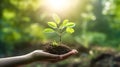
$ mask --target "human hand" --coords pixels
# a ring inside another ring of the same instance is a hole
[[[37,61],[42,61],[55,62],[61,61],[71,56],[72,55],[79,53],[77,51],[77,50],[74,49],[69,52],[65,54],[59,55],[52,54],[45,52],[41,50],[36,50],[32,52],[25,55],[10,57],[4,58],[0,58],[0,67],[13,67],[25,64]]]
[[[43,61],[52,62],[56,62],[61,61],[66,59],[72,55],[74,55],[78,53],[78,51],[74,49],[69,52],[65,54],[59,55],[57,55],[45,52],[41,50],[36,50],[30,53],[32,60],[37,61]]]

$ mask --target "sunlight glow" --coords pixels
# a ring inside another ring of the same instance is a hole
[[[45,9],[46,8],[50,10],[57,11],[65,11],[70,9],[70,8],[74,6],[77,0],[44,0]]]
[[[65,6],[65,8],[69,6],[70,4],[71,3],[67,0],[48,0],[49,4],[51,7],[51,8],[56,9],[63,9]]]

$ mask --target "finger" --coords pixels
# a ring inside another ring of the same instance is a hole
[[[78,53],[78,51],[74,49],[69,52],[65,54],[61,55],[57,55],[45,52],[42,52],[42,56],[43,55],[49,59],[57,59],[55,60],[59,59],[66,58],[70,56]]]
[[[72,54],[77,54],[79,52],[75,49],[74,49],[70,51]]]
[[[62,55],[57,55],[60,57],[56,58],[49,59],[45,60],[52,63],[55,63],[59,61],[61,61],[71,56],[72,55],[79,53],[78,52],[78,51],[74,49],[72,50],[71,51],[67,53]]]
[[[60,56],[58,55],[53,54],[45,52],[41,53],[48,59],[60,59]]]
[[[74,49],[69,52],[65,54],[61,55],[60,54],[60,59],[65,59],[71,56],[72,55],[79,53],[78,52],[78,51]]]
[[[69,52],[65,54],[61,55],[60,54],[60,59],[54,59],[48,60],[52,63],[55,63],[59,61],[61,61],[71,56],[72,55],[79,53],[78,52],[78,51],[74,49]]]

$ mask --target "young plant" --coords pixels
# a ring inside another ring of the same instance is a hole
[[[74,33],[74,29],[72,28],[76,25],[75,24],[74,22],[68,22],[70,21],[66,19],[62,21],[61,20],[59,17],[59,15],[58,17],[55,13],[53,16],[54,22],[49,22],[47,23],[50,28],[46,28],[44,31],[44,32],[49,33],[53,33],[53,32],[57,33],[57,34],[59,37],[59,44],[63,43],[62,42],[61,38],[62,39],[63,32],[64,34],[65,30],[66,32],[71,34]]]

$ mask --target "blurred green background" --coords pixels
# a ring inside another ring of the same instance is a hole
[[[58,36],[57,35],[53,33],[49,34],[44,33],[43,31],[47,26],[48,28],[47,22],[49,21],[53,21],[52,14],[55,13],[59,16],[62,20],[67,19],[76,23],[76,26],[74,27],[75,31],[75,33],[71,34],[64,34],[62,37],[62,39],[63,43],[67,44],[72,48],[74,48],[79,49],[78,47],[80,47],[80,50],[81,50],[81,47],[85,49],[80,52],[84,53],[88,48],[88,54],[94,54],[99,52],[96,52],[92,49],[98,48],[100,48],[101,53],[104,50],[111,50],[119,51],[120,49],[120,0],[66,0],[65,4],[60,4],[61,6],[56,6],[53,4],[58,4],[57,2],[58,1],[52,0],[56,2],[53,3],[46,2],[49,0],[0,0],[0,57],[3,57],[12,56],[24,54],[36,49],[41,49],[41,45],[42,45],[47,42],[53,41],[54,40],[58,40]],[[71,58],[74,59],[75,61],[79,61],[80,57],[77,58],[79,59]],[[39,63],[36,67],[40,67]],[[64,63],[67,63],[67,61],[64,61]],[[31,67],[29,64],[27,67]],[[50,67],[54,67],[56,66],[52,66]],[[44,64],[42,67],[45,66]],[[91,55],[88,56],[91,57]],[[63,64],[63,62],[60,63]]]

